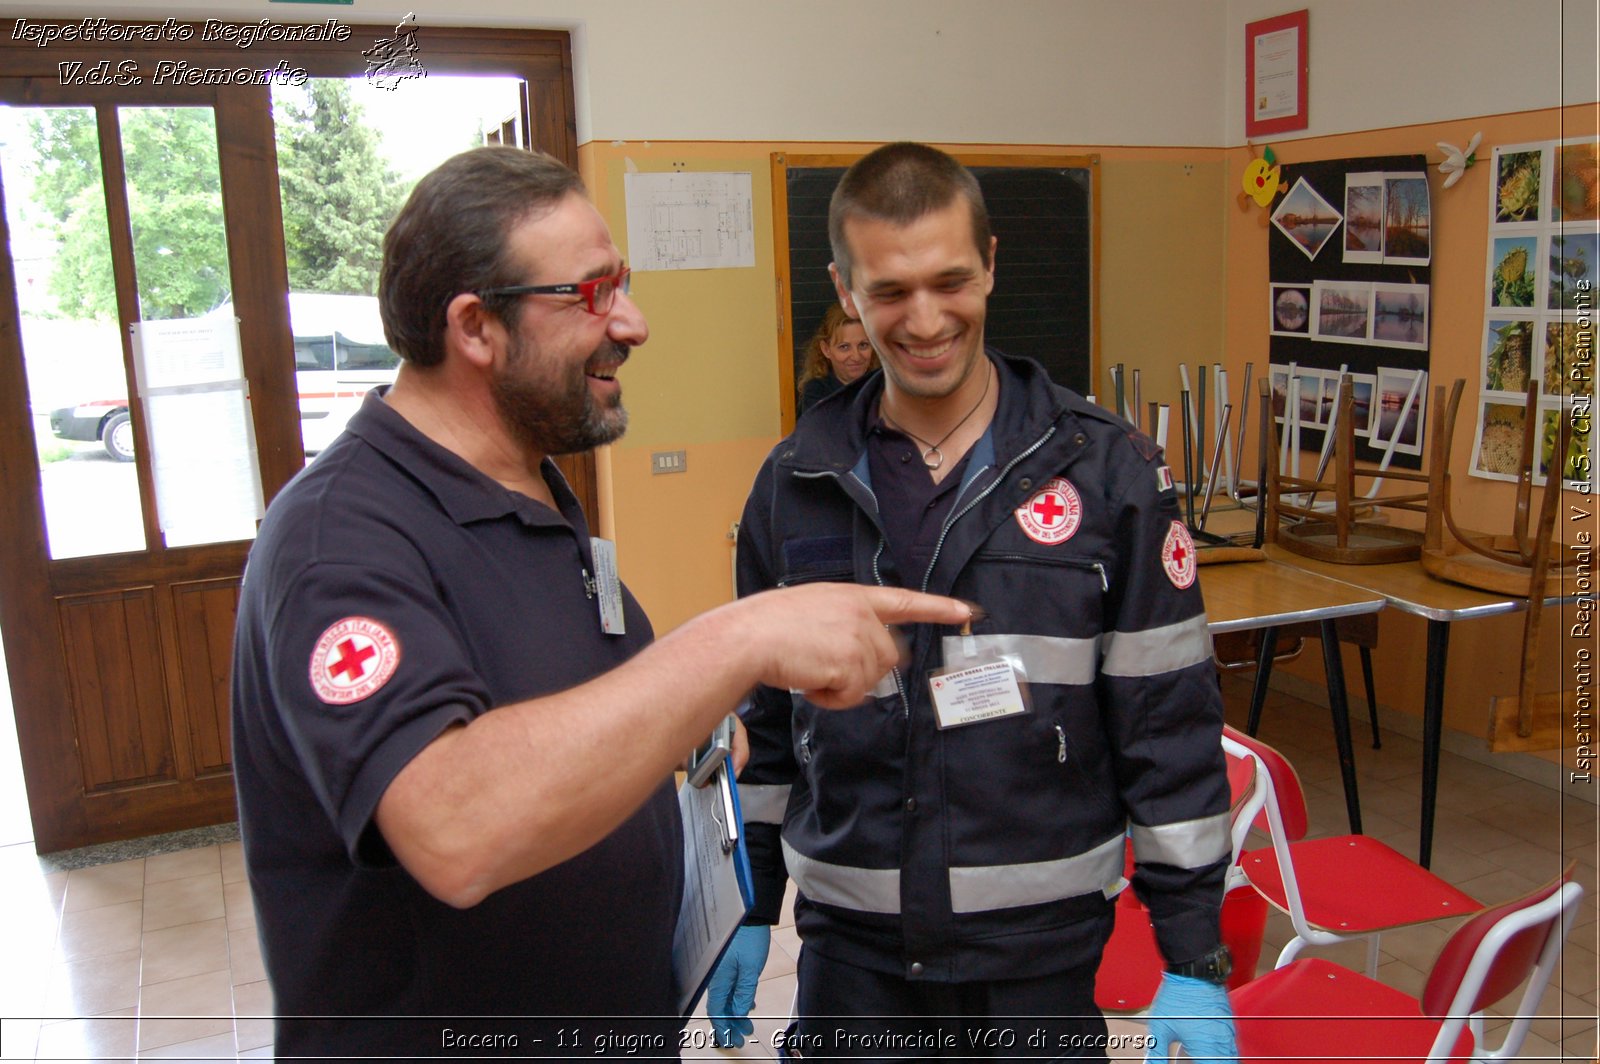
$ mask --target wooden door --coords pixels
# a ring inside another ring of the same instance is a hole
[[[0,170],[5,252],[0,292],[6,314],[0,336],[0,499],[0,616],[37,848],[44,851],[228,820],[232,815],[228,683],[235,603],[254,524],[250,512],[222,534],[178,532],[171,506],[157,506],[157,474],[173,483],[177,443],[152,438],[149,408],[135,379],[133,324],[186,318],[140,269],[140,255],[186,256],[198,240],[223,244],[229,274],[212,282],[230,300],[228,328],[236,314],[249,399],[236,387],[235,457],[271,496],[302,463],[292,366],[268,353],[291,343],[281,295],[285,283],[272,132],[264,87],[221,93],[214,88],[145,92],[68,89],[48,79],[0,79],[0,101],[11,106],[12,138],[41,118],[83,130],[72,163],[89,173],[82,195],[104,199],[104,225],[73,244],[86,256],[79,277],[104,276],[98,292],[115,305],[112,319],[68,331],[33,310],[41,242],[22,200],[30,182],[66,180],[58,173],[28,173],[18,144]],[[157,135],[176,119],[214,131],[215,154],[193,163],[200,184],[216,191],[187,190],[212,209],[191,210],[194,232],[141,233],[129,210],[130,199],[157,194],[123,169],[124,148],[136,128]],[[46,461],[59,446],[43,425],[51,400],[32,392],[44,380],[79,388],[86,420],[125,416],[135,454],[130,464],[106,454],[98,465]],[[78,368],[107,362],[121,370],[120,379],[75,380]],[[189,437],[220,452],[231,446],[225,434]],[[248,419],[259,449],[251,455],[242,423]],[[194,483],[200,494],[218,495],[224,485]]]
[[[0,141],[0,500],[0,620],[36,845],[42,852],[226,821],[235,817],[230,758],[229,689],[232,631],[240,581],[253,534],[177,537],[157,493],[167,436],[154,432],[136,376],[131,325],[163,316],[140,278],[141,255],[183,253],[184,231],[152,249],[130,222],[130,200],[140,200],[123,168],[123,140],[132,110],[178,108],[215,126],[219,224],[227,253],[227,289],[248,396],[244,417],[255,437],[252,467],[216,481],[219,492],[253,474],[266,502],[304,465],[287,300],[288,287],[270,93],[265,86],[109,85],[64,85],[63,62],[95,63],[105,56],[57,42],[47,52],[15,38],[10,20],[0,22],[0,104],[23,110],[75,110],[92,118],[81,162],[92,169],[104,204],[104,272],[116,306],[109,330],[89,339],[23,314],[44,255],[15,209],[28,198],[25,180],[3,178],[19,144]],[[526,87],[521,140],[576,165],[570,52],[566,34],[507,31],[424,30],[421,57],[430,72],[491,73],[521,77]],[[106,491],[80,485],[64,492],[48,462],[50,401],[30,393],[42,374],[87,342],[108,344],[121,380],[85,398],[125,404],[134,460],[119,465],[105,456]],[[252,67],[269,68],[280,60],[317,76],[348,76],[364,69],[363,48],[394,28],[357,26],[344,46],[294,51],[262,41],[251,49]],[[178,45],[127,41],[125,55],[146,73],[165,58],[205,68],[236,68],[238,49]],[[595,492],[592,456],[582,454],[562,463],[592,515]],[[61,498],[73,500],[70,521],[57,513]]]

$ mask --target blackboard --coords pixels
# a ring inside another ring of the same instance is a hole
[[[964,159],[980,183],[998,245],[995,289],[988,300],[985,342],[1007,354],[1029,356],[1042,364],[1054,380],[1081,393],[1091,391],[1097,335],[1094,242],[1096,224],[1095,159],[1048,160],[1068,165],[993,165]],[[802,369],[807,341],[830,304],[837,298],[826,268],[832,258],[827,237],[827,205],[845,165],[806,166],[791,157],[781,175],[785,209],[774,217],[787,226],[787,258],[778,265],[787,268],[788,329],[784,428],[791,428],[794,414],[793,384]],[[775,193],[780,188],[775,166]]]

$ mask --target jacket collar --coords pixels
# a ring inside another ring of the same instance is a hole
[[[877,371],[817,404],[801,418],[786,447],[780,451],[780,464],[797,472],[846,473],[864,454],[866,435],[873,422],[884,387],[883,372]],[[1008,356],[990,347],[985,352],[995,367],[1000,388],[999,403],[989,429],[997,461],[1002,463],[1039,440],[1052,425],[1075,418],[1075,409],[1086,402],[1068,390],[1050,382],[1043,368],[1031,359]]]

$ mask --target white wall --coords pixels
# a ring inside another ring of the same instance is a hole
[[[1310,130],[1286,136],[1312,136],[1596,101],[1596,6],[1594,0],[361,0],[356,7],[274,4],[260,0],[37,0],[0,4],[0,14],[59,19],[90,15],[124,19],[164,17],[391,23],[414,10],[420,23],[567,29],[574,33],[579,140],[875,140],[900,137],[948,142],[1218,147],[1244,143],[1244,23],[1306,6],[1310,11]]]
[[[1231,146],[1245,143],[1245,24],[1295,10],[1308,9],[1309,129],[1266,139],[1281,140],[1533,110],[1600,100],[1597,88],[1596,0],[1226,0],[1225,142]],[[1572,136],[1597,133],[1592,129],[1571,131]]]

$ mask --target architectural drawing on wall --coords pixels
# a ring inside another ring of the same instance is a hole
[[[624,175],[630,266],[637,271],[703,269],[755,266],[752,179],[750,172],[674,172],[628,173]]]

